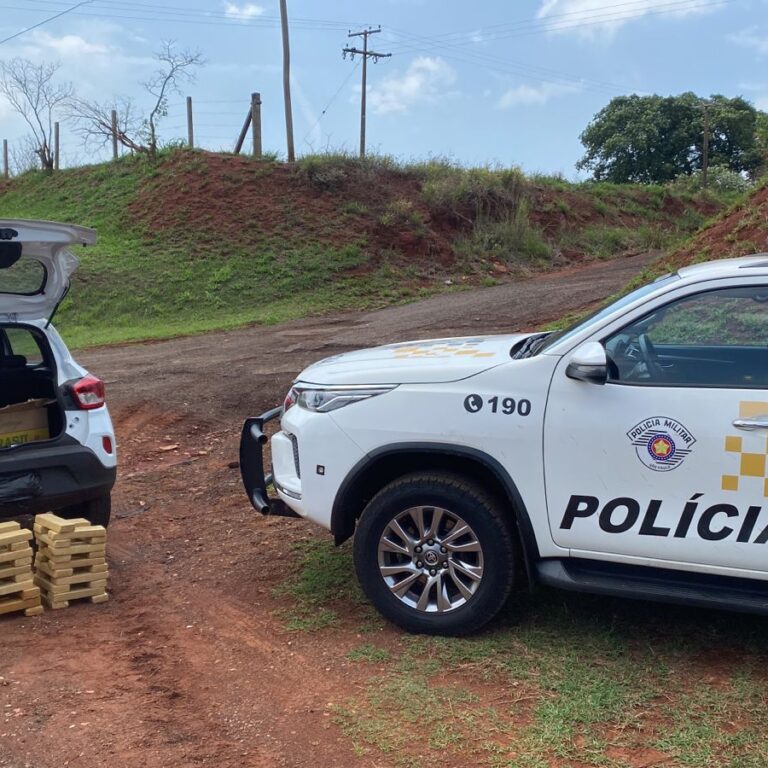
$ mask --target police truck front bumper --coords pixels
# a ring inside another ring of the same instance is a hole
[[[283,413],[283,407],[277,407],[258,416],[246,419],[242,429],[240,445],[240,468],[242,480],[249,499],[254,508],[264,515],[288,517],[301,517],[281,499],[269,495],[269,488],[275,484],[272,472],[265,472],[264,463],[264,447],[269,439],[263,429],[267,423],[281,417]]]

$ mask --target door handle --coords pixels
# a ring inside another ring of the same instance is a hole
[[[759,415],[751,418],[737,419],[732,422],[734,427],[744,430],[768,429],[768,415]]]

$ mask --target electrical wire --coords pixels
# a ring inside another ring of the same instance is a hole
[[[81,0],[83,1],[35,24],[5,38],[0,41],[0,45],[17,38],[24,34],[51,22],[67,14],[74,12],[77,9],[94,1],[92,0]]]
[[[601,93],[608,93],[625,92],[633,90],[621,84],[582,77],[553,69],[536,66],[473,51],[456,50],[453,46],[438,44],[429,46],[425,44],[418,50],[432,52],[445,59],[482,67],[503,74],[512,74],[527,80],[538,82],[544,82],[557,85],[578,86],[579,88]]]
[[[476,41],[471,39],[473,34],[495,29],[495,33],[482,37],[484,42],[559,31],[626,21],[651,15],[677,14],[684,11],[711,8],[715,9],[738,0],[715,0],[711,3],[700,0],[672,0],[648,8],[644,0],[631,0],[627,2],[603,7],[601,10],[590,13],[579,11],[521,20],[502,25],[493,25],[470,31],[457,31],[427,38],[401,30],[396,30],[402,36],[455,46],[475,45]],[[394,48],[398,49],[413,48],[417,46],[400,43],[395,43]],[[644,3],[634,10],[626,6],[635,6],[639,3]],[[618,8],[623,9],[607,13],[604,11]]]
[[[503,73],[513,73],[526,79],[557,84],[577,85],[582,89],[605,93],[625,92],[633,90],[621,84],[590,78],[580,77],[553,69],[529,65],[480,52],[463,50],[464,46],[474,44],[467,37],[467,33],[448,33],[463,35],[463,39],[453,42],[449,40],[444,42],[440,36],[428,37],[397,29],[393,30],[397,36],[406,38],[405,42],[388,46],[396,54],[430,51],[439,53],[444,58],[487,67]],[[485,40],[494,40],[562,29],[601,24],[640,17],[637,13],[627,16],[625,12],[620,15],[603,13],[585,15],[580,11],[577,18],[590,18],[590,21],[576,24],[572,21],[566,25],[546,26],[522,33],[500,34]],[[737,0],[717,0],[713,2],[697,2],[693,0],[675,0],[658,7],[656,13],[676,13],[684,9],[721,7]],[[623,8],[637,5],[638,0],[604,7],[606,8]],[[518,25],[538,21],[528,20],[513,23]],[[557,16],[572,16],[577,14],[571,13]],[[494,25],[498,28],[513,25]]]
[[[170,23],[186,23],[210,26],[277,28],[281,23],[279,17],[265,16],[248,17],[244,16],[236,16],[216,11],[207,12],[171,7],[129,3],[108,3],[98,0],[86,0],[93,4],[91,9],[74,13],[77,15],[128,20],[151,21],[166,21]],[[321,31],[347,31],[349,22],[326,20],[295,18],[290,22],[293,28]],[[20,7],[15,5],[5,5],[1,7],[8,10],[44,12],[43,8]],[[29,0],[29,2],[45,6],[60,6],[61,2],[54,0]]]
[[[355,73],[362,63],[362,59],[355,64],[355,65],[343,81],[320,114],[315,122],[311,127],[304,135],[302,141],[307,144],[307,138],[317,127],[331,106]]]

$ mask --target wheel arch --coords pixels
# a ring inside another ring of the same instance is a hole
[[[405,474],[420,471],[447,470],[476,481],[508,505],[515,524],[529,581],[533,574],[533,564],[540,558],[534,531],[526,506],[514,481],[504,467],[495,459],[482,451],[469,447],[435,443],[399,443],[375,450],[368,454],[355,465],[341,485],[334,501],[331,517],[331,530],[338,545],[353,535],[357,521],[371,498],[388,483]]]

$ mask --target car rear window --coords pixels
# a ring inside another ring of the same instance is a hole
[[[46,269],[42,263],[33,257],[22,257],[13,265],[0,269],[0,293],[22,295],[33,295],[41,293],[45,285],[47,274]]]
[[[35,333],[28,329],[24,328],[6,327],[4,331],[7,343],[6,352],[11,355],[25,357],[27,366],[34,366],[41,365],[44,361],[44,356],[38,338]]]

